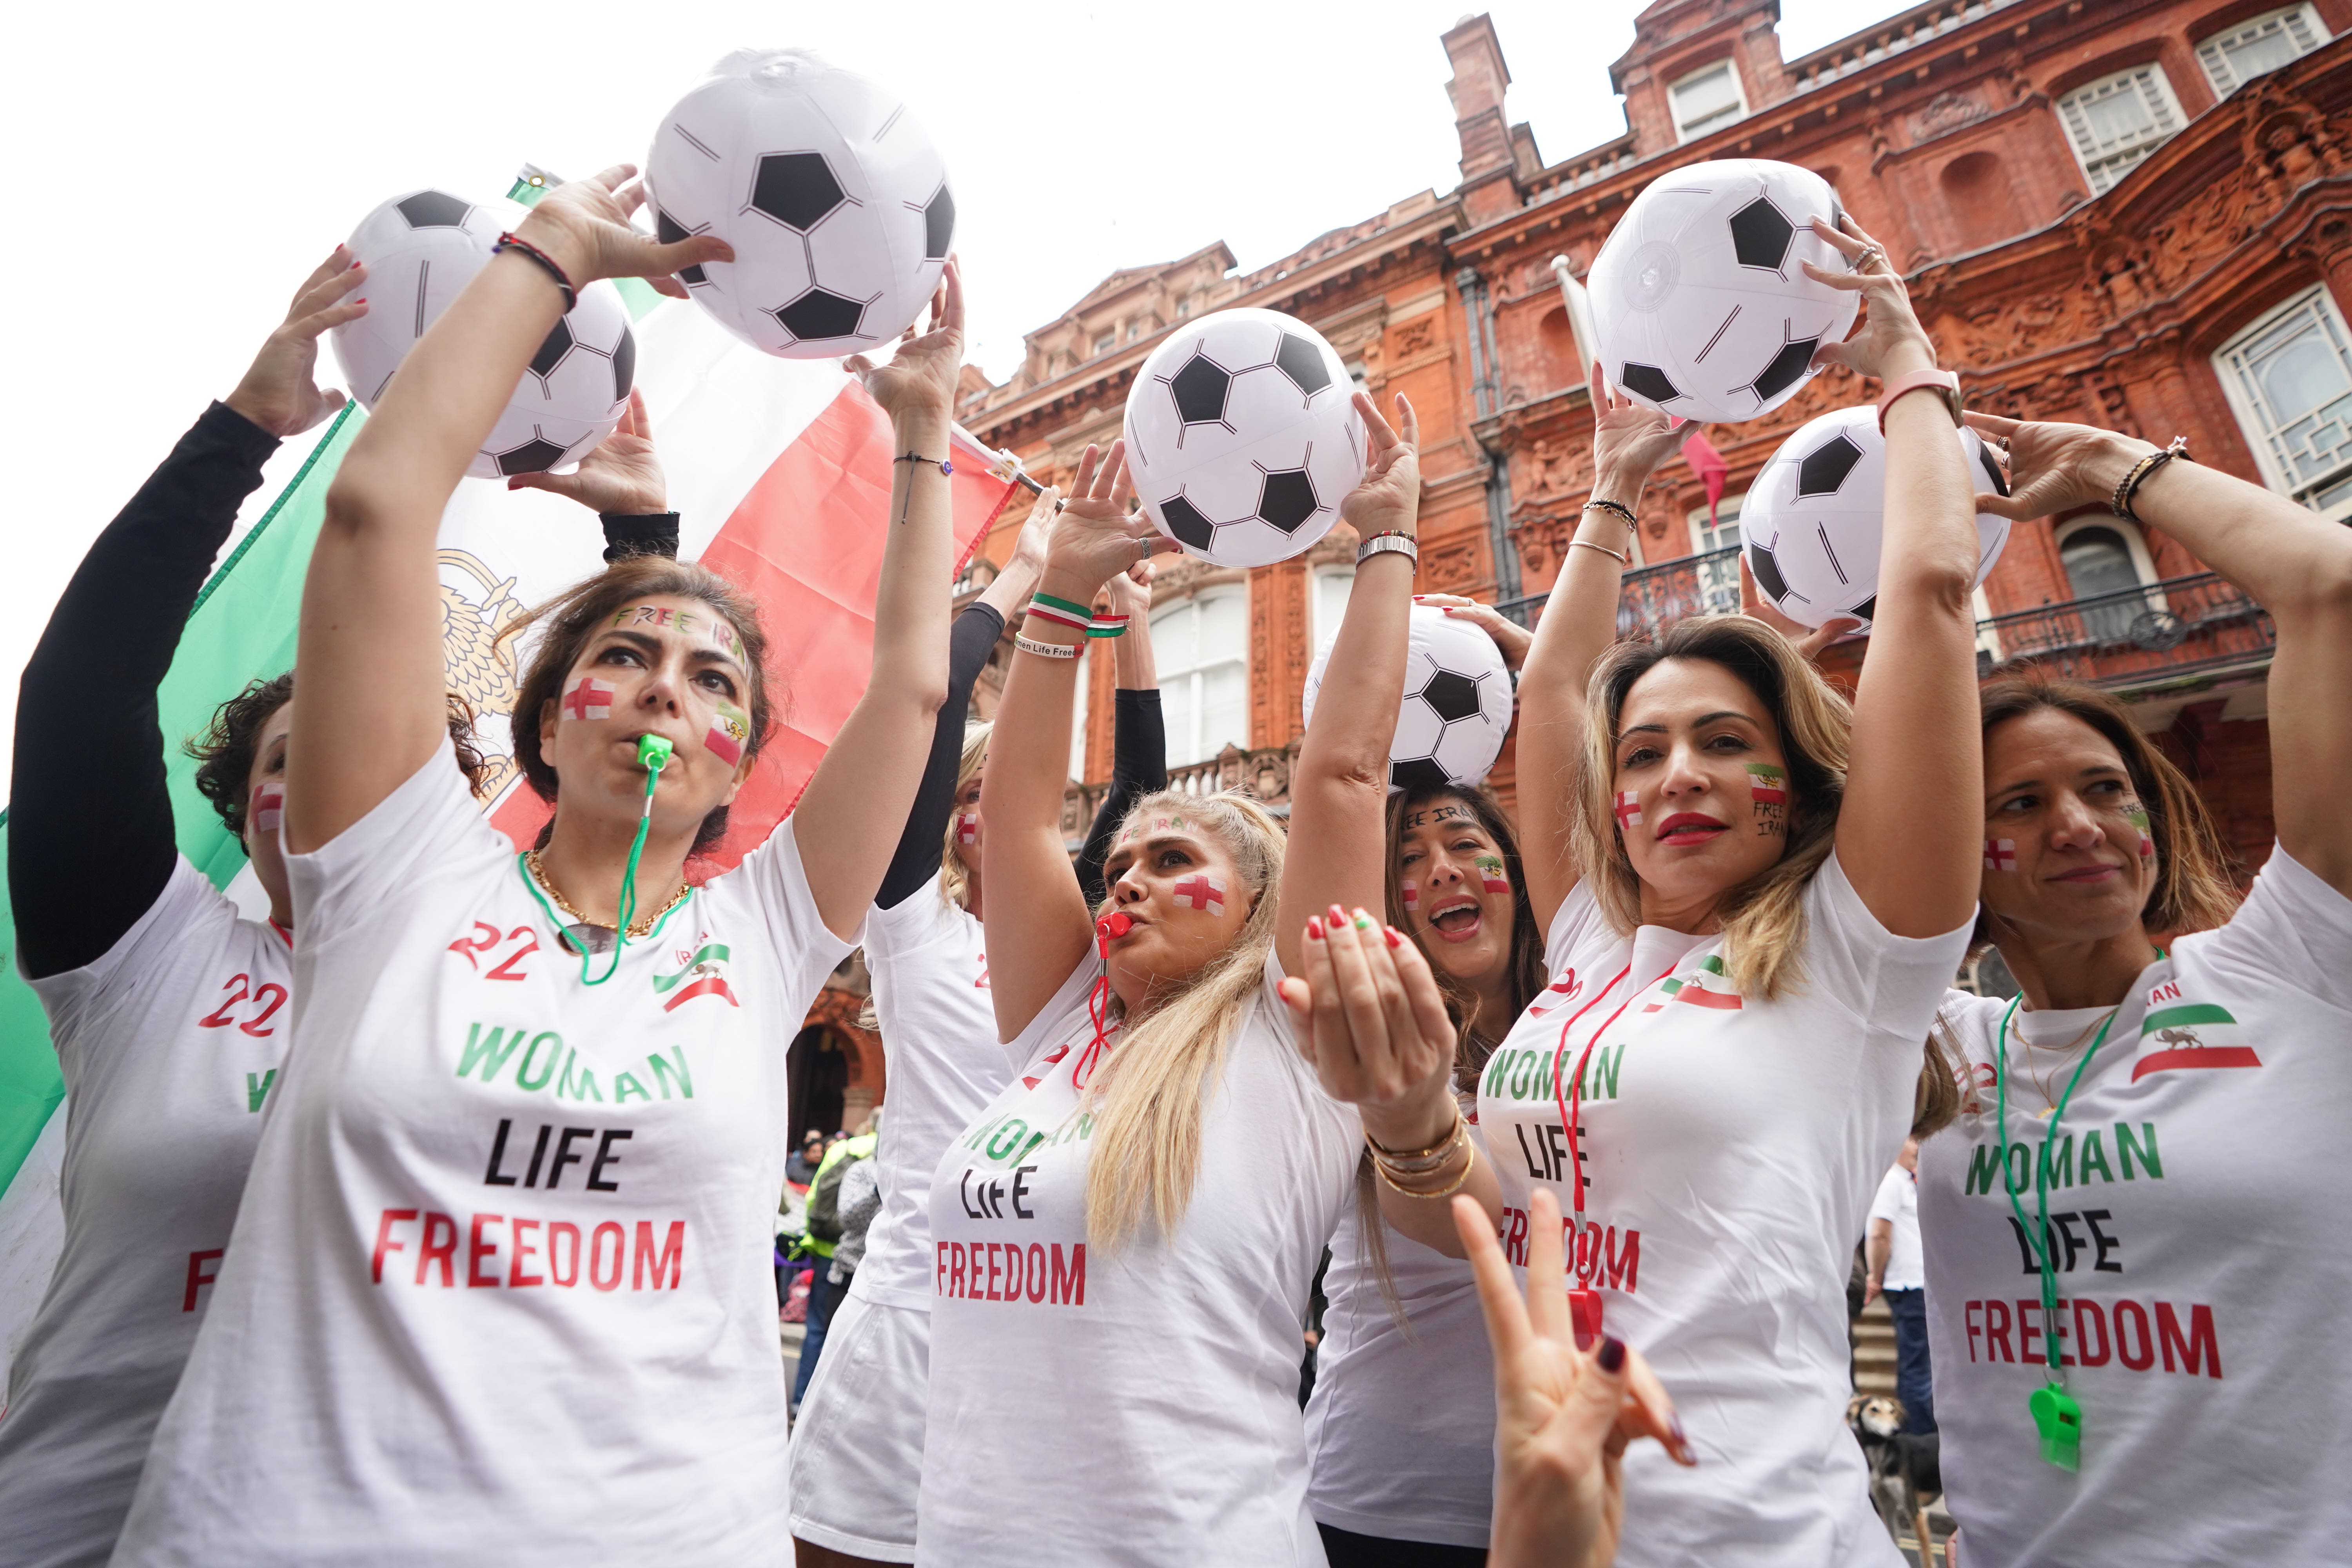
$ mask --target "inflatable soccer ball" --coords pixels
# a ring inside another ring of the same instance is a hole
[[[1513,693],[1508,671],[1492,637],[1475,624],[1433,606],[1414,605],[1411,612],[1410,645],[1403,698],[1391,751],[1391,788],[1452,786],[1468,789],[1481,784],[1497,758],[1513,716]],[[1337,634],[1320,647],[1310,668],[1303,696],[1303,714],[1309,723]]]
[[[679,274],[691,297],[735,335],[762,351],[790,358],[835,358],[890,342],[923,311],[940,283],[953,237],[955,207],[940,153],[914,115],[889,91],[804,49],[739,50],[722,59],[661,121],[646,160],[646,184],[659,240],[714,233],[733,247],[735,261],[705,263]]]
[[[1287,559],[1307,551],[1338,521],[1340,501],[1363,478],[1367,431],[1352,405],[1353,383],[1339,357],[1316,330],[1283,313],[1245,307],[1204,316],[1169,334],[1139,370],[1127,401],[1124,427],[1129,474],[1151,521],[1192,556],[1225,566],[1255,567]]]
[[[1760,595],[1789,618],[1816,628],[1832,617],[1853,616],[1868,624],[1874,616],[1883,524],[1885,450],[1874,405],[1824,414],[1798,429],[1769,459],[1747,494],[1738,521],[1748,564]],[[1972,428],[1957,431],[1973,483],[2005,496],[2008,486],[1995,459]],[[2006,545],[2009,520],[1979,512],[1976,518],[1981,562],[1975,581],[1980,584]]]
[[[473,203],[438,190],[422,190],[388,200],[362,221],[348,242],[354,258],[369,266],[367,314],[333,329],[333,347],[353,396],[367,409],[375,406],[413,343],[488,262],[499,234],[521,220],[522,209],[507,204]],[[597,280],[580,291],[575,309],[558,320],[538,351],[490,436],[467,472],[491,479],[575,464],[614,429],[633,384],[635,347],[625,306],[610,283]]]
[[[1660,175],[1643,191],[1610,233],[1587,279],[1604,376],[1643,404],[1695,420],[1722,423],[1754,418],[1786,402],[1809,376],[1817,346],[1845,338],[1856,317],[1860,296],[1811,281],[1798,264],[1805,259],[1832,270],[1847,267],[1842,255],[1806,227],[1815,216],[1834,225],[1842,210],[1828,182],[1806,169],[1769,160],[1723,160],[1700,163]]]

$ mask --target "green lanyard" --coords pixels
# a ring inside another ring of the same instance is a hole
[[[625,863],[612,961],[604,975],[590,976],[592,957],[584,942],[580,942],[583,983],[593,986],[610,980],[617,970],[636,906],[636,874],[649,829],[651,809],[659,775],[674,750],[673,743],[661,737],[646,733],[638,740],[638,763],[648,771],[641,819]],[[522,879],[559,934],[566,929],[526,866]]]
[[[2057,1334],[2057,1290],[2048,1237],[2047,1183],[2050,1150],[2063,1113],[2086,1068],[2103,1044],[2122,1005],[2110,1012],[2074,1070],[2050,1117],[2035,1173],[2038,1224],[2029,1230],[2008,1160],[2006,1110],[2006,1040],[2021,996],[2013,999],[2002,1016],[1996,1050],[1997,1113],[1999,1120],[1997,1152],[2010,1205],[2039,1265],[2049,1382],[2029,1396],[2029,1409],[2040,1436],[2042,1459],[2068,1471],[2079,1471],[2083,1409],[2065,1389]]]

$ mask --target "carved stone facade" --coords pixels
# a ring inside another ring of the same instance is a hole
[[[1246,304],[1290,311],[1323,330],[1377,398],[1403,389],[1421,410],[1426,440],[1421,587],[1508,601],[1548,588],[1590,482],[1583,360],[1555,264],[1580,278],[1629,201],[1662,171],[1702,158],[1759,156],[1801,163],[1831,178],[1849,210],[1907,268],[1920,309],[1975,406],[2027,416],[2095,421],[2162,440],[2184,433],[2199,460],[2263,477],[2211,356],[2233,333],[2315,283],[2352,302],[2352,0],[2312,0],[2305,19],[2335,40],[2218,96],[2198,46],[2276,6],[2132,0],[1933,0],[1792,62],[1780,57],[1776,0],[1661,0],[1637,17],[1635,45],[1609,68],[1628,116],[1625,135],[1551,164],[1506,108],[1510,76],[1491,21],[1472,16],[1444,33],[1462,182],[1450,193],[1423,192],[1245,275],[1220,243],[1171,263],[1117,271],[1057,321],[1030,334],[1024,365],[1000,387],[970,372],[959,417],[991,445],[1013,448],[1042,479],[1066,479],[1085,444],[1112,439],[1133,374],[1167,329],[1198,311]],[[1316,562],[1346,559],[1338,531],[1311,558],[1248,573],[1249,749],[1282,751],[1297,736]],[[2067,93],[2142,66],[2160,71],[2179,120],[2172,136],[2096,195],[2060,111]],[[1989,654],[2015,651],[2000,620],[2074,601],[2055,519],[2020,527],[1983,594]],[[1832,369],[1770,416],[1707,432],[1729,464],[1732,499],[1802,421],[1865,395],[1855,377]],[[1694,554],[1703,488],[1679,462],[1662,474],[1641,507],[1641,559],[1654,569]],[[1738,77],[1745,115],[1678,142],[1674,86],[1726,60]],[[1108,772],[1110,670],[1097,659],[1082,778]],[[2204,571],[2179,543],[2146,530],[2135,542],[2155,580]],[[1190,563],[1162,574],[1161,603],[1218,579]],[[2198,681],[2261,682],[2260,661],[2233,672],[2198,668]],[[2161,671],[2130,677],[2134,692],[2179,688]],[[1019,520],[1008,517],[984,552],[1001,560]],[[1832,656],[1850,672],[1859,644]],[[2199,664],[2194,643],[2171,662]]]

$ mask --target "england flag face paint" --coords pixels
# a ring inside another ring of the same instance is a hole
[[[254,828],[258,834],[270,835],[278,833],[281,826],[284,793],[283,785],[276,783],[265,783],[256,787],[253,797],[251,817]]]
[[[1403,908],[1410,912],[1417,912],[1420,907],[1419,888],[1416,882],[1409,879],[1402,882],[1401,888],[1401,900]]]
[[[1221,879],[1202,872],[1179,880],[1171,890],[1171,900],[1179,905],[1201,910],[1213,916],[1221,916],[1224,911],[1225,885]]]
[[[562,716],[577,720],[605,720],[610,718],[614,689],[583,675],[563,696],[561,705]]]
[[[2015,841],[2006,838],[1986,839],[1984,846],[1984,866],[1987,870],[2010,871],[2016,868]]]
[[[1622,830],[1642,826],[1643,818],[1636,791],[1618,792],[1614,797],[1614,815]]]
[[[955,841],[961,845],[977,845],[980,840],[980,815],[974,811],[965,811],[958,814],[955,819]]]

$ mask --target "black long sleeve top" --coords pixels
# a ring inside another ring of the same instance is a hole
[[[91,546],[58,601],[20,680],[8,820],[8,879],[23,970],[37,978],[77,969],[104,955],[159,898],[175,864],[176,845],[157,700],[188,615],[245,498],[256,489],[278,439],[217,401],[210,406]]]

